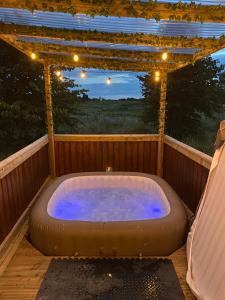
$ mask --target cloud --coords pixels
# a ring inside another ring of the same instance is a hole
[[[117,99],[131,97],[138,98],[142,97],[140,85],[138,80],[137,75],[144,75],[145,73],[126,72],[116,71],[111,71],[90,69],[86,70],[87,72],[87,76],[84,80],[80,78],[80,73],[81,69],[73,69],[75,70],[63,72],[66,76],[74,80],[79,84],[81,88],[84,88],[89,90],[88,94],[90,98],[96,98],[100,97],[108,99]],[[112,77],[112,84],[107,86],[106,81],[108,77]]]

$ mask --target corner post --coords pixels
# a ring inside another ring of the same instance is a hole
[[[47,120],[48,133],[49,151],[49,160],[50,174],[52,178],[56,177],[55,161],[55,157],[54,138],[53,117],[52,108],[52,102],[51,87],[51,83],[50,66],[48,62],[44,62],[44,71],[45,91],[46,108]]]
[[[166,109],[166,103],[167,83],[167,73],[165,72],[161,74],[161,78],[160,95],[160,100],[159,119],[159,133],[158,152],[158,156],[157,171],[157,175],[161,177],[163,176],[163,163],[164,143],[165,129]]]

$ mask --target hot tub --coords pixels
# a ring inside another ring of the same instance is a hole
[[[187,220],[185,210],[178,196],[163,179],[153,175],[139,173],[103,172],[96,173],[77,173],[59,177],[42,193],[31,212],[30,219],[30,239],[33,245],[45,255],[76,256],[102,256],[106,257],[125,256],[161,256],[168,255],[180,247],[184,242]]]

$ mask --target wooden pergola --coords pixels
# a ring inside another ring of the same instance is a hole
[[[101,30],[92,29],[90,24],[90,29],[82,28],[76,22],[74,26],[66,26],[67,18],[80,17],[82,22],[82,17],[87,16],[89,21],[92,16],[102,17],[109,16],[109,25],[112,19],[112,26],[116,16],[121,18],[117,20],[125,20],[129,26],[129,20],[137,18],[137,25],[139,20],[146,23],[149,18],[155,26],[162,20],[167,20],[167,25],[174,24],[183,28],[184,32],[190,23],[203,28],[206,32],[216,30],[216,25],[225,26],[225,6],[219,5],[204,5],[204,0],[202,5],[191,3],[166,3],[116,0],[112,1],[80,1],[73,0],[69,1],[58,1],[36,0],[31,2],[24,0],[11,0],[1,2],[0,13],[0,38],[30,57],[32,53],[35,53],[37,61],[44,64],[44,72],[49,145],[50,175],[56,177],[55,164],[54,141],[54,130],[52,108],[50,66],[62,66],[130,71],[138,72],[143,71],[148,72],[157,70],[160,74],[160,95],[159,128],[158,163],[157,174],[162,177],[163,167],[163,150],[165,131],[167,74],[178,69],[190,64],[225,47],[225,27],[222,27],[221,33],[217,37],[196,35],[194,32],[187,35],[181,35],[172,30],[170,34],[162,34],[149,31],[133,32],[125,30]],[[43,11],[52,19],[52,26],[35,18],[36,13],[43,13]],[[79,60],[74,62],[73,55],[79,55]],[[162,59],[162,53],[167,53],[167,59]],[[59,19],[62,23],[56,25]]]

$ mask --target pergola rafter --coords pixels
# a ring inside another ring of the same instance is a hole
[[[65,53],[67,52],[56,52],[54,53],[41,51],[37,55],[37,59],[40,63],[44,63],[46,60],[52,65],[64,67],[92,68],[94,69],[117,70],[125,71],[142,72],[146,72],[146,70],[154,69],[158,69],[170,72],[176,69],[176,63],[166,63],[162,64],[160,60],[159,62],[152,60],[152,61],[144,59],[136,59],[120,57],[107,57],[87,54],[83,56],[79,56],[79,61],[75,62],[73,59],[73,52]],[[25,54],[30,57],[33,49],[27,48],[22,44],[17,41],[14,36],[6,35],[1,35],[0,37],[6,42],[17,49]]]
[[[193,64],[197,61],[216,52],[224,48],[225,48],[225,42],[224,44],[217,48],[208,49],[204,49],[196,52],[193,56],[193,58],[191,62],[185,62],[177,63],[176,65],[176,69],[171,70],[174,71],[189,65],[189,64]]]
[[[161,20],[160,19],[168,20],[185,21],[191,22],[195,21],[204,22],[221,22],[225,23],[225,7],[220,5],[199,5],[192,2],[190,4],[182,3],[163,3],[150,1],[144,2],[139,1],[119,0],[102,1],[100,0],[93,1],[89,0],[83,1],[79,0],[61,1],[51,0],[53,1],[41,0],[28,1],[26,0],[10,0],[1,2],[1,7],[27,9],[32,11],[35,10],[70,13],[72,14],[81,13],[91,15],[98,15],[109,16],[141,18]]]
[[[163,63],[162,56],[161,58],[162,52],[149,52],[141,51],[123,50],[106,48],[82,47],[67,46],[60,44],[42,43],[38,43],[24,42],[19,40],[15,38],[15,43],[28,51],[33,51],[39,53],[44,51],[50,54],[56,52],[61,53],[74,53],[84,55],[90,55],[106,57],[118,57],[128,59],[126,58],[137,60],[150,60],[154,61],[158,63]],[[192,54],[182,54],[168,53],[168,59],[167,61],[175,63],[177,62],[181,63],[182,62],[190,62],[194,59]]]
[[[195,54],[187,54],[169,53],[169,57],[167,62],[162,61],[160,52],[152,52],[138,51],[124,50],[100,48],[64,46],[65,45],[47,43],[27,42],[19,40],[17,36],[11,35],[0,35],[1,38],[8,43],[29,56],[33,52],[39,53],[37,59],[42,63],[46,58],[53,65],[86,68],[98,68],[110,70],[138,71],[147,71],[151,69],[163,70],[167,72],[171,72],[184,67],[195,62],[200,59],[217,51],[225,47],[225,41],[217,43],[217,47],[215,46],[210,48],[197,50]],[[73,54],[79,54],[80,58],[79,62],[74,62],[72,58]]]
[[[21,52],[26,55],[29,56],[30,53],[28,51],[24,49],[19,45],[17,45],[14,41],[14,36],[10,35],[6,35],[0,34],[0,38],[7,43]]]
[[[43,61],[47,59],[51,65],[72,67],[85,68],[112,70],[130,71],[137,72],[146,72],[146,70],[155,69],[159,69],[164,70],[168,72],[172,71],[175,68],[176,64],[167,64],[161,65],[163,64],[152,61],[134,60],[126,60],[119,57],[114,57],[110,58],[101,56],[97,57],[98,56],[88,56],[84,57],[80,56],[78,62],[73,61],[73,55],[68,55],[67,53],[63,54],[54,53],[56,54],[43,53],[39,53],[39,56]]]
[[[214,53],[220,50],[225,48],[225,42],[217,48],[216,47],[209,49],[211,48],[207,49],[203,49],[199,51],[196,52],[193,56],[194,61],[196,61]]]

